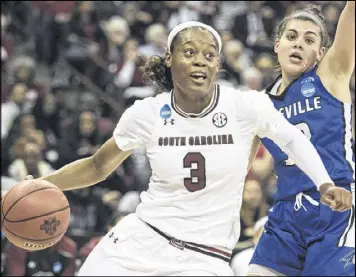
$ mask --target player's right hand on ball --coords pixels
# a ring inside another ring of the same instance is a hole
[[[328,186],[327,185],[325,191],[320,190],[321,192],[321,197],[320,202],[325,205],[329,206],[332,210],[340,212],[343,212],[348,210],[351,209],[352,205],[352,196],[351,192],[350,192],[344,188],[339,187],[332,185]]]

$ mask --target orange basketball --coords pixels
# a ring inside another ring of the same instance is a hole
[[[20,182],[10,189],[1,199],[1,227],[6,236],[12,243],[21,248],[32,251],[41,250],[55,245],[64,235],[70,223],[70,209],[68,201],[66,197],[60,189],[56,186],[47,181],[41,180],[26,180]]]

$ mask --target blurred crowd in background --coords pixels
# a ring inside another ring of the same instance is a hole
[[[2,1],[1,6],[1,180],[3,192],[30,174],[36,178],[50,173],[68,163],[92,154],[109,138],[123,112],[138,99],[153,96],[158,92],[143,83],[141,68],[145,56],[164,55],[168,33],[175,25],[188,20],[198,20],[211,25],[218,30],[224,40],[221,58],[221,69],[218,82],[241,89],[261,90],[271,83],[277,75],[273,50],[274,26],[287,14],[296,9],[303,8],[309,2],[295,1],[122,1]],[[126,214],[133,212],[140,201],[139,193],[147,188],[151,172],[144,149],[138,149],[104,181],[92,187],[65,192],[71,206],[71,223],[66,235],[55,247],[37,252],[26,252],[9,243],[2,232],[2,275],[33,276],[73,276],[101,237]],[[257,234],[273,200],[276,180],[273,170],[273,160],[262,145],[245,183],[241,216],[241,236],[234,252],[240,266],[249,262],[238,256],[242,250],[253,249]],[[312,1],[322,6],[330,37],[333,38],[340,13],[346,1]],[[354,74],[350,86],[354,103],[355,79]]]

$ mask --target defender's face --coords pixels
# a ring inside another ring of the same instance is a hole
[[[310,69],[321,60],[325,52],[325,48],[321,46],[322,40],[320,27],[313,22],[296,19],[293,19],[288,22],[280,39],[277,39],[275,43],[274,50],[277,55],[283,73],[289,76],[298,77],[303,73]]]
[[[174,43],[173,53],[166,54],[166,65],[171,68],[172,76],[175,87],[192,99],[198,99],[207,96],[215,83],[219,65],[219,57],[218,46],[215,41],[213,36],[209,31],[200,29],[189,29],[182,32]]]

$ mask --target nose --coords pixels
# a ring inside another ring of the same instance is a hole
[[[303,45],[301,40],[295,40],[295,44],[293,46],[294,49],[302,49],[303,48],[302,44]]]
[[[196,57],[193,62],[193,65],[196,66],[202,67],[206,66],[206,60],[203,54],[202,53],[198,53],[196,56]]]

